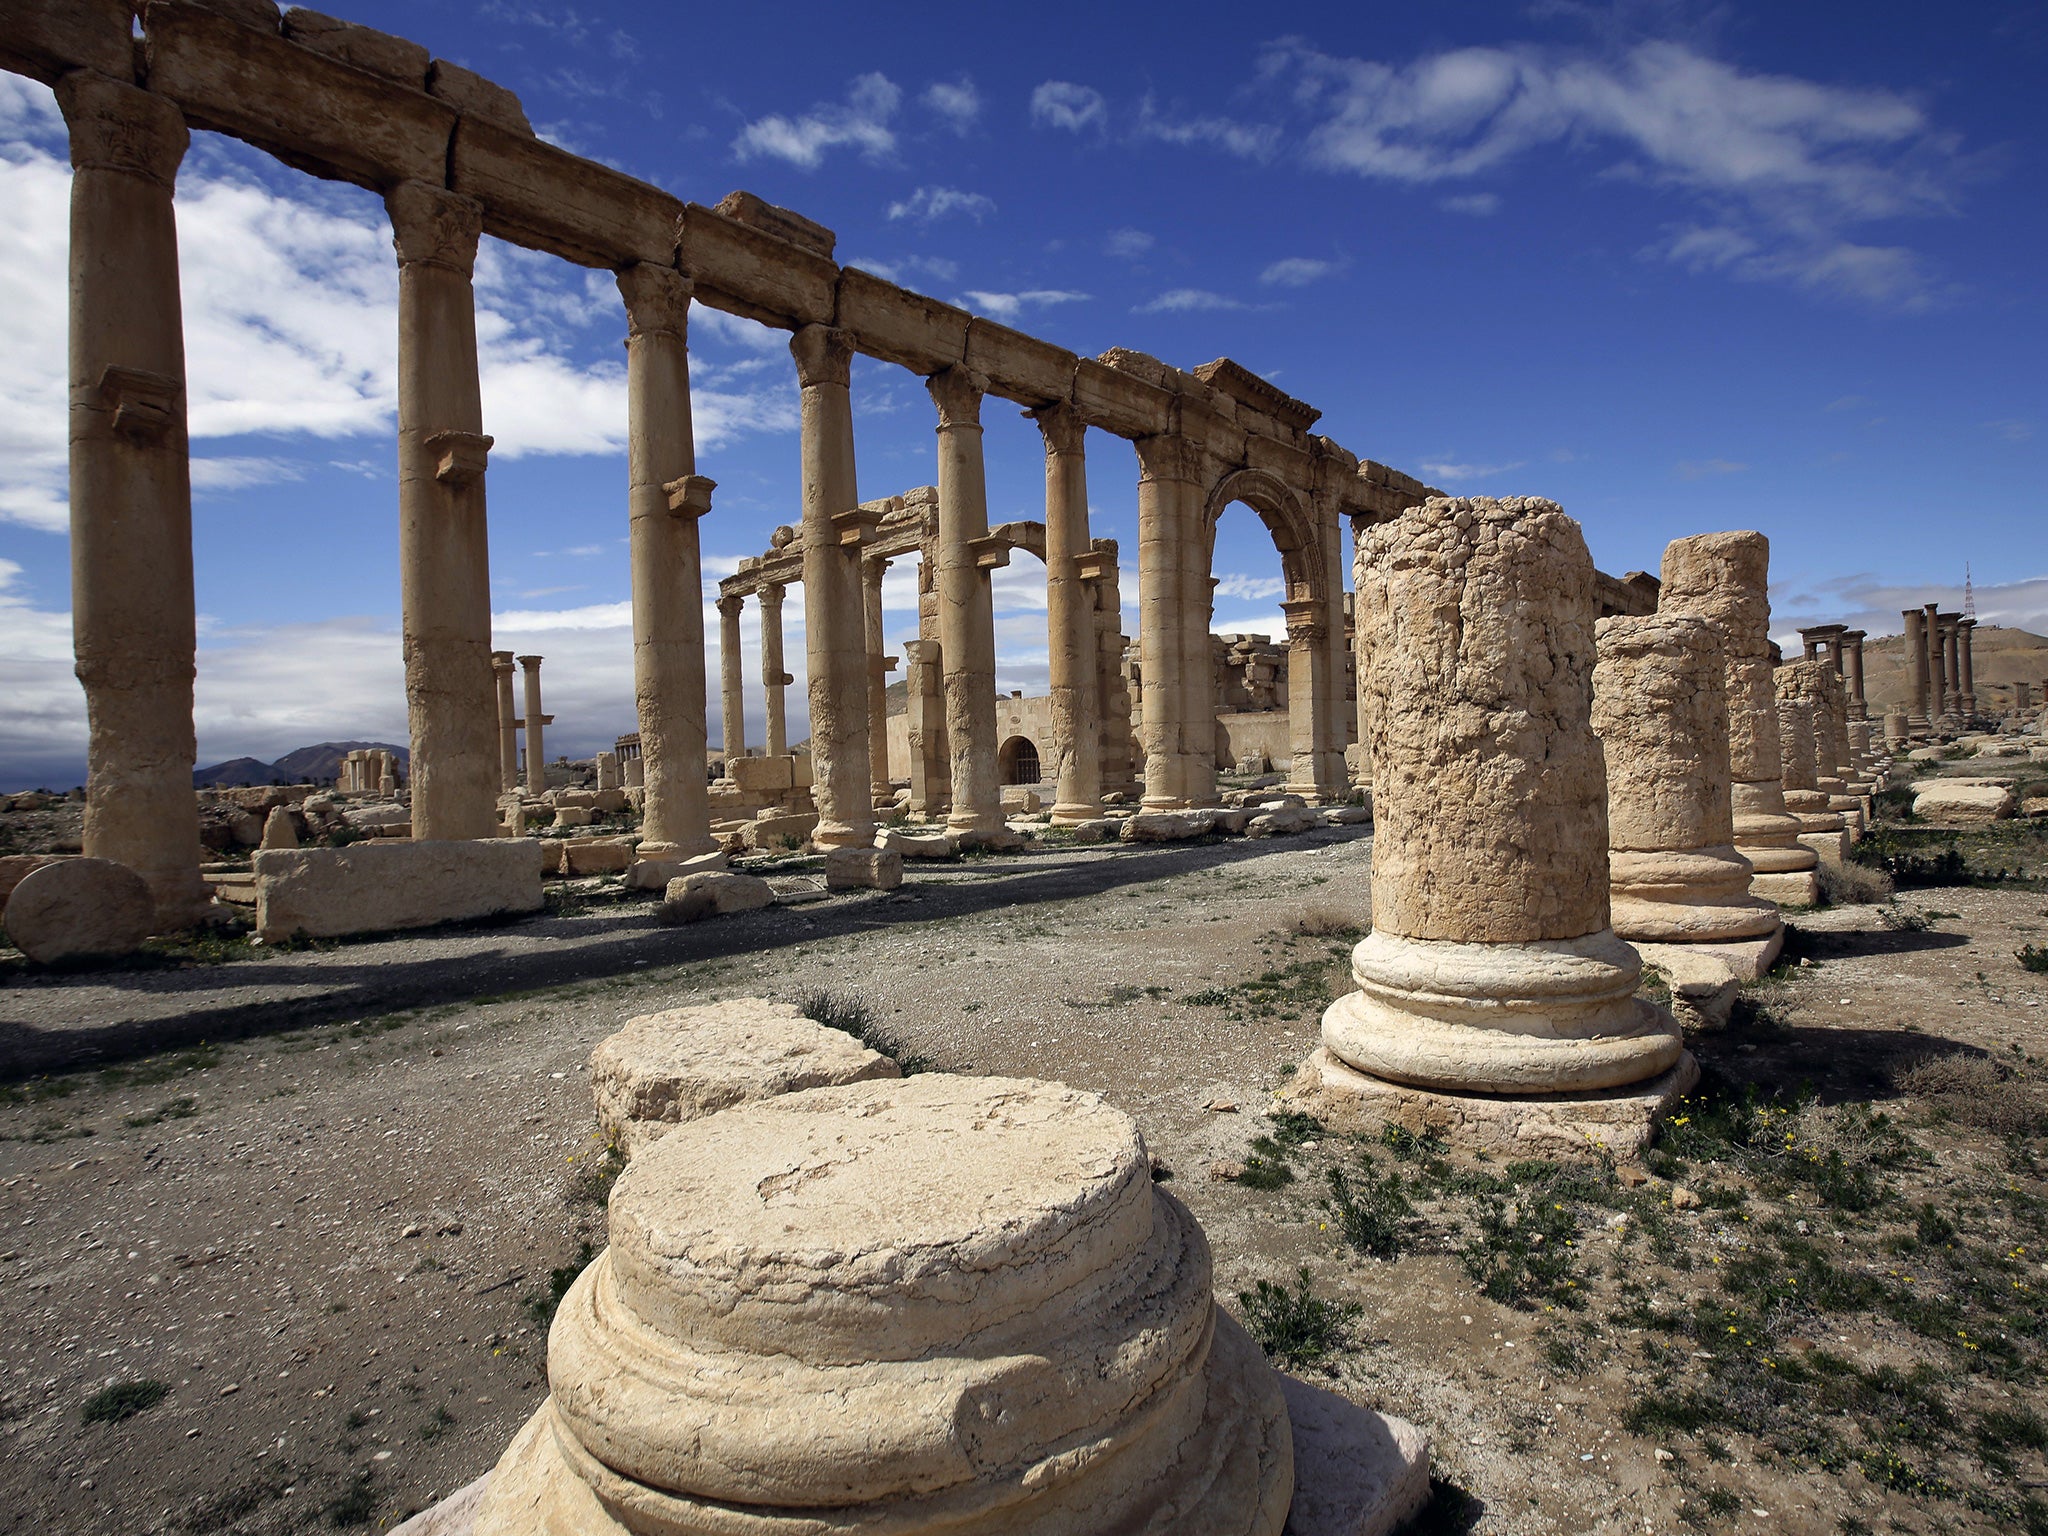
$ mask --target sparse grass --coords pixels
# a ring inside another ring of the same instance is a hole
[[[438,1439],[457,1422],[455,1418],[445,1406],[437,1406],[427,1420],[420,1426],[418,1437],[421,1441],[430,1443]]]
[[[870,1049],[894,1059],[905,1077],[929,1070],[932,1064],[928,1057],[909,1051],[883,1026],[873,1005],[864,998],[825,989],[810,989],[796,997],[796,1006],[804,1016],[826,1027],[845,1032]]]
[[[1251,1291],[1239,1291],[1236,1296],[1247,1330],[1269,1357],[1294,1368],[1316,1363],[1349,1342],[1353,1325],[1362,1310],[1359,1304],[1333,1301],[1314,1295],[1310,1271],[1304,1266],[1299,1270],[1298,1287],[1293,1291],[1262,1278]]]
[[[150,1111],[124,1117],[124,1125],[133,1128],[140,1128],[156,1125],[168,1120],[189,1118],[197,1114],[196,1100],[188,1095],[167,1101]]]
[[[1354,915],[1323,907],[1315,907],[1305,911],[1291,924],[1291,931],[1300,937],[1357,939],[1362,937],[1364,930]]]
[[[1893,878],[1881,868],[1875,868],[1850,860],[1837,865],[1822,862],[1817,869],[1823,905],[1874,905],[1891,901],[1895,892]]]
[[[610,1141],[597,1152],[589,1156],[570,1178],[566,1198],[570,1205],[603,1206],[607,1204],[611,1190],[626,1165],[615,1141]]]
[[[167,1395],[169,1388],[166,1383],[153,1379],[143,1378],[115,1383],[103,1388],[87,1399],[82,1408],[82,1421],[87,1424],[116,1424],[133,1417],[156,1405]]]
[[[548,1290],[544,1293],[530,1295],[523,1300],[522,1305],[536,1325],[544,1331],[549,1328],[562,1300],[576,1280],[597,1254],[593,1246],[587,1239],[580,1242],[578,1253],[569,1263],[553,1268],[550,1273]]]
[[[2015,952],[2015,958],[2024,970],[2035,973],[2048,973],[2048,947],[2028,943]]]
[[[1327,1172],[1331,1191],[1329,1207],[1348,1246],[1360,1254],[1388,1262],[1399,1257],[1403,1249],[1402,1222],[1414,1214],[1414,1207],[1403,1193],[1400,1175],[1391,1169],[1383,1176],[1377,1174],[1368,1158],[1356,1191],[1342,1169],[1332,1168]]]
[[[323,1508],[323,1514],[330,1525],[337,1528],[348,1528],[369,1524],[375,1515],[377,1502],[372,1473],[366,1470],[355,1477],[343,1492],[327,1502]]]

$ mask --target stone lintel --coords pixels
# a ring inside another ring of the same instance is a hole
[[[1287,394],[1226,356],[1191,369],[1194,377],[1290,428],[1305,433],[1323,415],[1319,410]]]
[[[52,86],[64,74],[83,68],[131,84],[135,77],[131,8],[126,0],[9,0],[0,32],[0,69],[20,73]]]
[[[1073,352],[1030,336],[982,316],[972,317],[967,336],[965,360],[968,367],[989,378],[988,392],[1026,407],[1063,404],[1071,399],[1077,358]]]
[[[450,179],[454,189],[484,204],[484,227],[494,236],[594,268],[616,268],[644,262],[665,268],[675,260],[684,208],[682,200],[604,165],[580,159],[526,133],[487,118],[464,116],[454,131]]]
[[[843,268],[839,278],[836,323],[853,337],[857,351],[896,364],[920,375],[934,375],[964,361],[971,315],[966,311],[910,291],[856,268]]]
[[[697,298],[708,306],[784,329],[831,323],[836,312],[839,269],[830,258],[693,202],[684,204],[678,265],[697,283]]]
[[[829,259],[834,255],[836,236],[832,230],[788,208],[773,204],[745,190],[734,190],[719,201],[714,211],[730,219]]]

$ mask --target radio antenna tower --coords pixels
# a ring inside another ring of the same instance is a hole
[[[1976,616],[1973,587],[1968,561],[1966,563],[1965,598],[1963,608],[1964,616],[1973,620]]]

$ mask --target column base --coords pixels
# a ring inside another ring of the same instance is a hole
[[[1624,940],[1689,944],[1751,940],[1776,932],[1782,924],[1776,908],[1751,896],[1748,885],[1754,868],[1732,845],[1688,850],[1650,852],[1610,851],[1612,929]]]
[[[1774,903],[1781,907],[1810,907],[1819,900],[1819,883],[1815,868],[1819,860],[1812,849],[1801,848],[1800,853],[1814,862],[1802,870],[1765,872],[1761,870],[1751,878],[1750,889],[1754,896]]]
[[[1083,802],[1064,802],[1054,804],[1049,814],[1050,824],[1054,826],[1072,826],[1101,819],[1104,813],[1101,807]]]
[[[873,846],[874,826],[856,827],[840,822],[827,822],[821,819],[809,834],[809,841],[820,851],[843,847],[868,848]]]
[[[1442,1092],[1395,1084],[1359,1071],[1322,1046],[1300,1067],[1281,1097],[1321,1119],[1335,1133],[1376,1136],[1389,1125],[1416,1135],[1434,1135],[1463,1148],[1520,1158],[1540,1153],[1604,1153],[1623,1158],[1636,1156],[1650,1143],[1660,1122],[1698,1081],[1699,1069],[1691,1053],[1680,1050],[1672,1064],[1651,1079],[1624,1087],[1590,1092],[1510,1097]]]
[[[1422,940],[1374,931],[1353,950],[1353,973],[1360,989],[1339,999],[1322,1016],[1323,1043],[1345,1064],[1390,1083],[1454,1094],[1520,1095],[1593,1092],[1647,1080],[1670,1068],[1682,1051],[1680,1028],[1667,1012],[1635,994],[1642,972],[1638,954],[1609,930],[1568,940],[1486,943]]]

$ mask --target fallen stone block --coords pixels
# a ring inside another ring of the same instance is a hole
[[[1948,823],[1985,823],[2010,818],[2017,808],[2017,799],[2011,784],[1994,781],[1958,779],[1925,783],[1917,786],[1913,806],[1914,814],[1924,820]]]
[[[824,861],[827,890],[837,891],[864,888],[891,890],[901,886],[903,877],[903,855],[892,849],[847,847],[829,850]]]
[[[1701,1032],[1723,1029],[1729,1021],[1739,987],[1737,972],[1724,960],[1711,953],[1696,952],[1715,948],[1709,944],[1696,947],[1681,944],[1639,943],[1635,946],[1645,962],[1663,974],[1671,995],[1670,1010],[1686,1031]]]
[[[134,951],[150,933],[155,920],[154,902],[146,882],[134,871],[112,860],[79,857],[54,860],[28,872],[16,885],[6,905],[7,938],[30,959],[44,964],[75,958],[116,956]]]
[[[1006,814],[1031,814],[1041,811],[1044,807],[1043,799],[1035,791],[1019,786],[1007,786],[1002,790],[1001,803]]]
[[[348,825],[364,830],[370,830],[410,823],[410,812],[406,807],[398,805],[374,805],[344,812],[344,819]]]
[[[727,868],[728,855],[722,848],[688,857],[663,854],[648,855],[643,844],[640,857],[627,869],[625,884],[629,889],[665,890],[669,882],[698,872],[724,872]]]
[[[905,858],[950,859],[958,856],[958,851],[951,840],[944,832],[912,833],[894,829],[885,829],[878,834],[876,842],[877,848],[896,853]]]
[[[593,810],[599,806],[599,794],[593,790],[563,788],[549,791],[546,798],[558,811],[563,808],[573,808]]]
[[[760,816],[745,824],[742,833],[746,848],[767,852],[782,851],[800,846],[816,827],[818,818],[815,813],[792,813]]]
[[[540,843],[530,839],[499,838],[473,841],[379,841],[332,849],[259,850],[252,858],[257,881],[258,937],[278,941],[296,935],[323,937],[402,930],[502,914],[537,911],[543,906]]]
[[[1321,814],[1297,801],[1296,806],[1261,812],[1250,817],[1244,834],[1250,838],[1259,838],[1299,834],[1321,824]]]
[[[1240,803],[1254,813],[1302,809],[1308,804],[1303,797],[1294,793],[1262,791],[1245,793]]]
[[[1007,826],[1002,828],[970,831],[950,831],[946,834],[956,853],[977,849],[999,852],[1015,851],[1026,846],[1031,840],[1028,836]]]
[[[772,904],[775,894],[766,881],[754,876],[734,872],[706,870],[671,880],[666,887],[661,912],[662,921],[674,924],[690,923],[712,917],[763,908]]]
[[[1211,830],[1219,834],[1236,836],[1245,834],[1253,813],[1241,807],[1212,809],[1209,813],[1212,819]]]
[[[1161,842],[1190,839],[1208,834],[1216,829],[1218,810],[1180,810],[1168,811],[1140,812],[1124,820],[1119,832],[1120,840],[1128,842]]]
[[[20,881],[34,870],[54,861],[57,856],[45,854],[20,854],[0,856],[0,915],[4,915],[6,902]]]
[[[630,841],[620,838],[586,838],[567,840],[564,844],[564,873],[571,876],[583,876],[624,873],[633,862],[633,846]]]
[[[1071,824],[1067,829],[1074,841],[1082,843],[1099,843],[1117,840],[1122,822],[1115,818],[1095,818]]]
[[[1336,826],[1365,825],[1373,823],[1373,812],[1369,806],[1358,806],[1345,805],[1324,807],[1319,811],[1319,818],[1322,824]]]
[[[553,821],[553,825],[559,828],[570,828],[588,825],[593,819],[593,814],[587,807],[563,805],[556,808]]]
[[[1279,1378],[1292,1432],[1295,1487],[1286,1525],[1287,1536],[1387,1536],[1417,1514],[1431,1498],[1428,1435],[1408,1422],[1365,1408],[1342,1396],[1282,1373]]]
[[[618,788],[606,788],[593,792],[592,809],[600,814],[607,815],[614,815],[624,812],[630,803],[629,798],[625,790]]]
[[[1908,755],[1908,761],[1923,763],[1943,761],[1951,755],[1948,746],[1933,745],[1912,750]]]
[[[674,1009],[629,1019],[621,1030],[598,1044],[591,1059],[591,1085],[599,1128],[629,1158],[674,1127],[735,1104],[808,1089],[901,1075],[896,1062],[864,1046],[850,1034],[811,1021],[795,1005],[756,998],[741,998],[708,1005]]]
[[[283,849],[294,848],[299,845],[299,831],[293,812],[280,804],[270,810],[263,824],[260,839],[260,847],[267,849]]]

